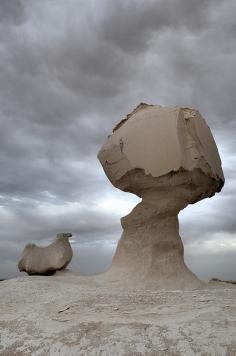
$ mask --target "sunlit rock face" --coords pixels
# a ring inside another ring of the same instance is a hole
[[[71,260],[73,256],[73,252],[70,244],[69,239],[72,235],[71,233],[61,233],[57,235],[56,240],[48,246],[44,247],[40,247],[34,244],[27,244],[24,249],[22,255],[21,259],[18,264],[18,267],[21,272],[25,272],[31,275],[39,274],[40,275],[50,275],[54,273],[58,270],[61,270],[67,267]]]
[[[213,195],[223,189],[224,179],[219,154],[213,137],[210,130],[205,121],[197,110],[187,108],[154,106],[141,103],[137,108],[117,125],[99,152],[98,157],[108,178],[114,186],[124,191],[133,193],[142,198],[141,202],[134,208],[130,214],[120,220],[124,231],[117,248],[111,268],[107,275],[111,283],[160,288],[197,288],[201,286],[201,282],[197,278],[185,265],[183,257],[184,249],[179,233],[178,213],[188,205]]]

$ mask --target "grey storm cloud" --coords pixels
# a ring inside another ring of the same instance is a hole
[[[25,18],[25,13],[23,4],[21,0],[3,0],[1,1],[0,12],[0,21],[5,25],[15,25],[15,26],[19,25],[24,22]]]
[[[181,215],[181,232],[185,246],[186,258],[193,269],[203,275],[202,266],[207,266],[205,276],[211,276],[218,260],[222,259],[224,276],[233,278],[233,262],[227,265],[227,257],[234,258],[233,244],[236,239],[236,228],[234,214],[236,203],[235,135],[236,129],[235,113],[236,71],[236,4],[234,0],[179,0],[159,1],[121,0],[57,1],[1,0],[0,5],[0,163],[1,167],[0,184],[0,279],[16,275],[16,263],[24,244],[28,242],[47,243],[60,231],[69,230],[74,234],[73,248],[76,253],[72,266],[86,274],[98,272],[108,268],[117,241],[121,233],[119,218],[128,212],[123,206],[129,202],[130,208],[138,201],[135,197],[119,192],[111,186],[96,158],[99,148],[116,123],[140,102],[167,105],[192,106],[198,108],[206,119],[212,130],[219,148],[227,183],[222,192],[215,197],[185,209]],[[225,244],[222,251],[215,247]],[[220,269],[215,268],[216,273],[220,274]]]
[[[214,1],[202,0],[197,2],[193,0],[184,0],[176,1],[172,0],[168,1],[162,0],[160,1],[148,1],[144,3],[143,1],[128,1],[106,2],[106,6],[105,13],[102,19],[102,25],[99,31],[103,37],[125,51],[132,52],[139,52],[147,49],[151,35],[160,33],[160,31],[181,29],[181,28],[196,32],[200,31],[205,27],[208,20],[208,14]]]

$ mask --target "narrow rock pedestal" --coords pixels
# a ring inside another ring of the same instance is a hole
[[[142,198],[142,201],[126,216],[121,219],[121,223],[123,230],[122,236],[118,243],[117,249],[113,259],[111,269],[107,272],[106,276],[112,284],[132,286],[139,288],[144,287],[148,289],[157,288],[172,288],[177,289],[200,288],[203,284],[188,268],[184,262],[184,249],[182,241],[179,234],[179,227],[178,214],[187,204],[186,200],[175,195],[173,191],[166,191],[162,192],[158,191],[146,191]]]

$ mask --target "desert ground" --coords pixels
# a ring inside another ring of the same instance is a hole
[[[187,291],[175,290],[137,290],[117,288],[112,288],[99,282],[99,277],[81,277],[67,271],[57,273],[53,276],[25,276],[0,282],[0,356],[26,356],[63,355],[67,356],[78,355],[127,355],[153,355],[169,355],[173,356],[184,355],[203,355],[236,356],[236,286],[228,283],[210,282],[203,289]]]

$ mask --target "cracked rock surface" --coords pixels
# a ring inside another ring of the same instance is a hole
[[[27,276],[0,282],[0,336],[0,356],[46,356],[75,356],[80,355],[101,356],[200,356],[205,355],[236,356],[236,287],[228,283],[210,283],[206,289],[191,291],[174,290],[170,291],[114,288],[98,283],[95,277],[79,277],[63,272],[58,272],[53,276],[49,277],[43,276]]]

